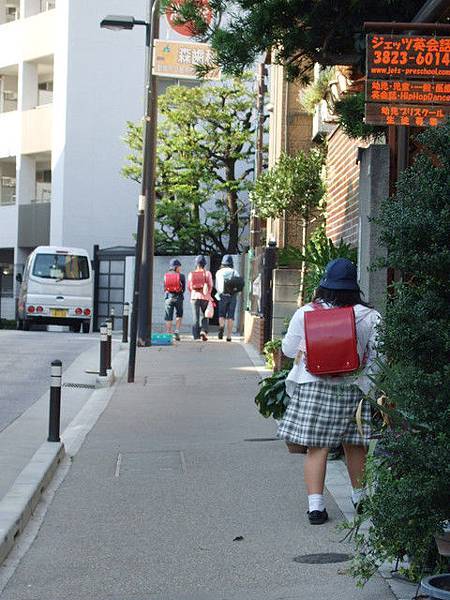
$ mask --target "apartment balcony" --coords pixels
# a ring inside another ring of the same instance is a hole
[[[16,111],[0,114],[0,158],[15,156],[22,154],[33,154],[51,151],[52,147],[52,133],[53,107],[50,103],[20,113]],[[22,133],[20,138],[19,133],[20,129]],[[20,127],[20,119],[22,119],[21,128]]]
[[[19,133],[19,113],[16,111],[1,113],[0,116],[0,158],[13,157],[20,153]]]
[[[33,109],[21,112],[22,120],[22,127],[21,154],[33,154],[50,151],[52,147],[52,132],[53,106],[50,104],[37,107]]]
[[[34,247],[40,245],[48,245],[50,237],[50,221],[51,201],[35,201],[29,204],[23,204],[19,205],[18,226],[18,245],[24,247]]]
[[[56,10],[47,10],[28,17],[0,24],[0,68],[10,65],[17,64],[22,61],[34,61],[43,56],[54,55],[56,46]]]

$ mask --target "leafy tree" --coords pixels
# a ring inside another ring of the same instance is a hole
[[[156,216],[159,227],[156,234],[156,251],[163,254],[209,252],[236,253],[242,250],[242,235],[248,223],[249,216],[245,195],[251,186],[250,176],[254,166],[249,166],[254,153],[254,121],[253,116],[254,98],[248,87],[246,79],[236,80],[220,85],[209,84],[190,88],[183,86],[171,86],[159,99],[159,110],[161,117],[158,127],[157,199]],[[122,171],[124,176],[136,181],[140,181],[142,160],[142,124],[128,123],[125,140],[131,151],[126,164]]]
[[[163,0],[163,5],[174,9],[180,22],[193,21],[200,37],[209,39],[217,53],[218,61],[229,73],[237,74],[253,63],[259,54],[269,49],[276,49],[279,62],[287,66],[292,77],[307,73],[313,63],[318,62],[324,66],[362,63],[364,36],[362,29],[364,21],[409,21],[423,5],[423,0],[339,0],[208,0],[212,10],[217,14],[227,11],[229,18],[208,25],[202,17],[202,3],[198,0],[187,0],[180,6],[176,0]]]
[[[388,304],[381,340],[386,362],[377,383],[379,388],[396,407],[391,416],[393,425],[382,432],[376,455],[370,462],[367,475],[372,493],[365,507],[365,518],[372,519],[368,533],[356,535],[358,550],[353,566],[354,574],[362,581],[368,579],[383,561],[408,557],[410,577],[419,578],[425,569],[439,570],[433,536],[442,530],[443,523],[450,518],[450,423],[448,354],[450,349],[448,289],[448,275],[450,268],[448,225],[450,218],[450,123],[443,126],[426,130],[417,137],[423,151],[400,178],[395,195],[384,202],[380,213],[381,241],[389,252],[383,265],[401,272],[402,281],[396,285]]]
[[[357,250],[349,244],[345,242],[342,238],[338,244],[334,244],[331,238],[327,238],[324,225],[320,225],[314,232],[306,247],[304,259],[306,266],[306,270],[304,288],[304,296],[307,301],[311,300],[329,261],[338,258],[347,258],[356,264],[357,260]]]
[[[271,169],[261,174],[256,181],[254,189],[251,193],[251,200],[258,215],[265,218],[274,218],[281,217],[284,213],[300,217],[302,221],[302,253],[306,250],[307,228],[314,211],[320,206],[326,189],[321,178],[325,155],[320,148],[314,148],[307,152],[300,151],[294,156],[283,154],[276,165]],[[301,275],[301,281],[303,287],[305,274],[305,262],[302,260]]]

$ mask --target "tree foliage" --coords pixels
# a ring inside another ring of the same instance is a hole
[[[251,193],[252,202],[258,215],[265,218],[276,218],[282,216],[284,212],[293,215],[298,215],[304,220],[308,220],[313,210],[318,207],[325,193],[325,189],[322,179],[322,170],[324,162],[324,153],[318,148],[314,148],[307,152],[300,151],[294,156],[283,154],[275,166],[260,175],[255,183],[254,189]]]
[[[306,246],[304,257],[306,268],[304,288],[304,297],[306,301],[311,301],[322,276],[329,261],[339,258],[347,258],[356,264],[357,260],[357,250],[342,239],[335,245],[332,240],[326,236],[325,225],[320,225],[313,234]]]
[[[363,21],[409,21],[423,5],[423,0],[342,0],[338,2],[334,0],[209,0],[209,4],[216,14],[227,12],[227,17],[210,25],[206,24],[202,18],[201,3],[197,0],[187,0],[180,6],[176,0],[163,0],[163,5],[172,7],[177,13],[180,22],[194,20],[196,30],[201,38],[210,40],[217,53],[218,61],[228,73],[237,74],[253,63],[258,55],[269,49],[276,49],[279,61],[288,67],[293,77],[306,73],[316,61],[324,66],[362,63],[364,38]]]
[[[423,150],[414,163],[400,177],[395,195],[384,202],[380,213],[381,241],[389,252],[384,264],[402,273],[402,281],[396,285],[388,305],[384,326],[381,333],[382,348],[387,361],[379,377],[378,386],[395,406],[396,425],[384,431],[378,444],[381,449],[368,467],[368,478],[374,492],[366,505],[366,515],[372,522],[368,534],[357,536],[358,550],[353,571],[362,580],[366,580],[383,561],[407,557],[410,564],[410,574],[418,579],[425,569],[439,570],[433,537],[450,517],[450,421],[448,356],[450,351],[448,280],[450,261],[448,226],[450,218],[450,124],[426,130],[417,138]]]
[[[365,93],[347,94],[334,104],[333,111],[337,118],[337,122],[342,128],[345,134],[352,139],[375,139],[379,138],[386,133],[386,127],[381,126],[369,125],[364,122],[365,106]]]
[[[242,235],[248,223],[248,214],[246,194],[251,185],[250,176],[253,170],[251,165],[254,149],[254,122],[253,115],[254,99],[245,80],[236,80],[220,85],[209,84],[190,88],[183,86],[171,86],[159,99],[159,111],[161,118],[158,124],[157,179],[157,199],[156,216],[158,227],[156,234],[156,251],[161,254],[193,254],[201,252],[236,253],[242,249]],[[142,167],[142,124],[128,123],[125,140],[131,152],[122,171],[124,176],[140,182]]]

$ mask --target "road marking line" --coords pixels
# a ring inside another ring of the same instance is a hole
[[[115,476],[117,479],[120,475],[120,471],[122,460],[122,454],[120,453],[119,452],[116,463]]]
[[[180,456],[182,469],[183,473],[186,473],[187,471],[185,456],[183,451],[180,451]]]

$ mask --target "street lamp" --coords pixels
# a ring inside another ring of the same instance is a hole
[[[129,361],[128,368],[128,383],[134,382],[137,337],[139,345],[151,345],[153,278],[154,236],[155,216],[155,183],[157,115],[157,101],[156,78],[153,74],[153,51],[154,41],[159,34],[159,0],[149,0],[148,21],[136,20],[133,16],[109,15],[102,20],[99,26],[116,31],[133,29],[135,25],[143,25],[146,29],[146,101],[143,138],[143,162],[141,192],[139,199],[137,227],[136,252],[133,297],[133,309],[131,317]]]

